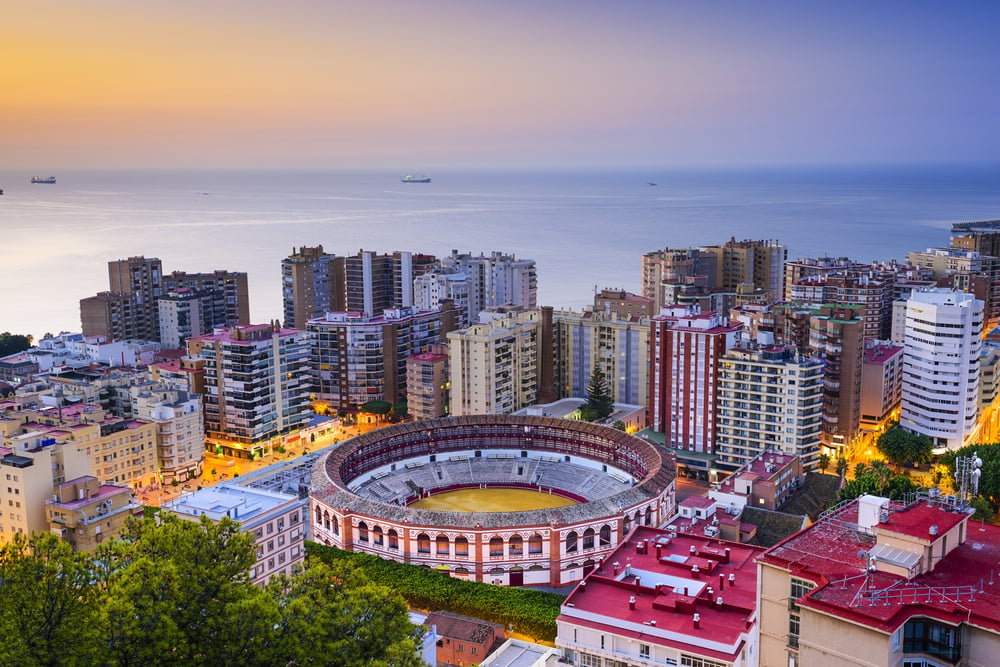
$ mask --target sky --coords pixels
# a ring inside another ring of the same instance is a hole
[[[5,2],[0,37],[0,168],[45,173],[83,167],[438,168],[836,164],[995,161],[1000,153],[1000,90],[995,81],[1000,67],[1000,3],[880,2],[507,1],[173,0],[166,2],[47,0],[43,2]]]

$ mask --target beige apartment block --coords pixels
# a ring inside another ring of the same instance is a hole
[[[9,429],[4,429],[0,454],[0,545],[12,541],[15,534],[28,535],[34,532],[48,531],[50,527],[45,503],[53,497],[55,488],[64,482],[67,477],[73,478],[89,473],[89,463],[87,457],[70,444],[57,443],[50,435],[42,431],[19,432],[11,436]],[[0,425],[11,426],[10,422],[5,419],[0,420],[8,423]]]
[[[50,531],[68,541],[76,552],[93,552],[101,543],[114,538],[121,532],[129,518],[142,515],[142,505],[136,501],[129,487],[114,485],[103,485],[94,477],[88,475],[64,482],[55,487],[53,496],[46,501]]]
[[[158,468],[162,483],[180,482],[200,476],[204,465],[205,442],[202,402],[202,396],[179,390],[173,390],[162,384],[146,384],[131,388],[133,415],[156,424]]]
[[[484,414],[508,414],[535,403],[539,387],[539,349],[541,313],[535,310],[510,314],[448,334],[451,375],[451,409],[454,416]]]
[[[953,497],[924,494],[903,503],[867,495],[828,511],[814,524],[769,550],[759,561],[760,666],[857,667],[942,667],[947,665],[994,666],[1000,647],[1000,618],[997,614],[996,554],[1000,545],[1000,528],[968,521],[972,511]]]

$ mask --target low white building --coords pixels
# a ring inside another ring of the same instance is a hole
[[[251,533],[255,536],[257,561],[253,567],[251,577],[254,584],[264,586],[274,574],[290,575],[297,571],[305,556],[304,543],[305,532],[304,517],[305,500],[293,495],[240,486],[235,484],[219,484],[164,503],[163,509],[174,513],[183,518],[197,521],[204,515],[217,522],[226,516],[239,523],[242,531]]]

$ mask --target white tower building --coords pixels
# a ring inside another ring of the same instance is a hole
[[[936,450],[960,448],[975,429],[978,413],[979,357],[984,316],[984,303],[970,294],[943,288],[924,288],[913,292],[906,304],[902,395],[900,425],[910,432],[926,435],[933,439]]]

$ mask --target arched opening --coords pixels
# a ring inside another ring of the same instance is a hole
[[[362,521],[358,525],[358,537],[359,541],[364,542],[368,542],[369,538],[368,527],[366,523]]]
[[[578,545],[578,536],[575,531],[571,531],[567,536],[565,541],[566,553],[573,553],[577,551]]]
[[[611,529],[609,525],[605,525],[601,527],[599,537],[599,542],[600,546],[609,546],[611,543]]]
[[[450,551],[450,544],[447,536],[443,535],[439,535],[435,540],[436,546],[436,555],[448,555]]]
[[[375,526],[372,530],[373,544],[380,547],[384,545],[384,536],[383,529],[379,526]]]
[[[630,531],[631,527],[631,518],[627,513],[623,518],[623,535],[628,535]]]
[[[417,536],[417,552],[423,554],[430,554],[431,550],[430,545],[430,537],[426,534],[422,533]]]
[[[461,557],[468,557],[468,552],[469,546],[468,539],[461,536],[456,538],[455,543],[455,555]]]
[[[519,535],[515,535],[509,539],[509,554],[512,556],[519,556],[523,555],[523,538]]]
[[[652,525],[652,517],[653,515],[651,506],[647,506],[645,512],[644,523],[647,527]]]
[[[399,547],[398,542],[398,533],[393,529],[388,530],[388,548],[392,550],[398,550]]]
[[[501,557],[505,554],[503,554],[504,543],[502,537],[495,537],[490,539],[489,547],[490,557]]]
[[[528,550],[529,554],[542,554],[543,541],[541,535],[535,532],[529,539],[528,546]]]
[[[596,564],[594,560],[586,560],[583,565],[583,576],[585,577],[595,568]]]
[[[315,510],[315,520],[318,525],[323,526],[323,513],[321,508],[318,505]]]
[[[595,531],[591,528],[587,528],[583,535],[583,549],[590,549],[594,548],[595,536]]]

